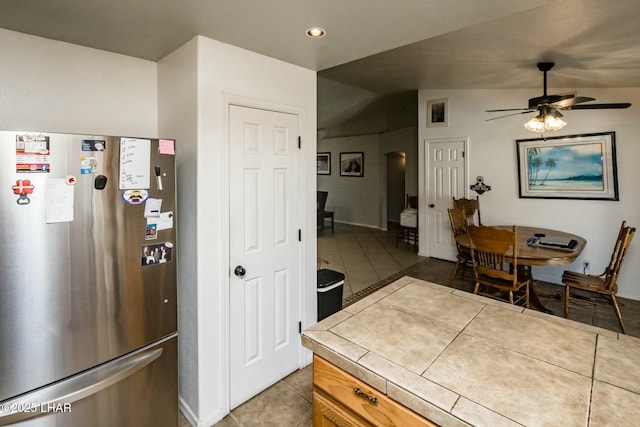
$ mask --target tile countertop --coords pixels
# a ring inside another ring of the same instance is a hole
[[[640,339],[486,298],[414,278],[404,277],[314,325],[302,334],[303,345],[330,362],[428,419],[443,426],[613,426],[636,425],[640,416]]]

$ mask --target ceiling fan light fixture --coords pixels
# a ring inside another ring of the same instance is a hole
[[[534,132],[544,132],[545,128],[545,123],[544,119],[542,115],[538,115],[530,120],[524,124],[524,127],[528,130]]]
[[[561,129],[565,127],[567,124],[566,122],[559,118],[554,117],[550,115],[549,115],[545,117],[544,124],[545,130],[552,131],[556,131]]]
[[[568,124],[560,118],[564,115],[559,112],[553,109],[547,112],[543,112],[537,116],[528,121],[524,126],[528,130],[534,132],[555,131],[559,130],[565,127]]]

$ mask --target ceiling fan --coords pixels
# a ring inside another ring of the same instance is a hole
[[[552,69],[555,64],[552,62],[541,62],[537,64],[537,68],[543,72],[543,87],[544,91],[542,96],[529,99],[528,108],[518,108],[486,110],[486,112],[496,112],[519,111],[518,112],[487,119],[489,121],[516,115],[532,113],[538,111],[538,115],[525,124],[525,128],[532,131],[541,132],[548,130],[559,130],[567,124],[560,118],[564,115],[559,111],[564,110],[611,109],[624,109],[630,107],[632,103],[615,103],[583,104],[583,103],[596,100],[594,98],[577,96],[575,94],[553,95],[547,94],[547,72]]]

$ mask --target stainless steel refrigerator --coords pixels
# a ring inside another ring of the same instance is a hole
[[[176,426],[178,422],[177,367],[176,228],[174,140],[27,132],[0,131],[0,425],[39,426]]]

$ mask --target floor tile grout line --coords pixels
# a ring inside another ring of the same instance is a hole
[[[310,401],[301,393],[292,386],[286,382],[283,379],[279,381],[281,382],[294,392],[294,393],[300,397],[305,401],[312,404],[312,401]],[[299,371],[294,371],[297,372]]]
[[[404,276],[423,264],[428,262],[428,260],[422,260],[413,265],[406,268],[362,290],[343,300],[343,308],[353,304],[363,298],[369,295],[378,290],[383,288]]]
[[[367,253],[365,249],[362,245],[359,238],[357,236],[353,236],[353,241],[358,247],[364,258],[367,262],[370,270],[374,272],[376,276],[376,281],[380,281],[380,277],[371,263],[370,259],[367,255]],[[341,257],[343,260],[343,264],[345,267],[345,273],[349,278],[349,283],[351,294],[354,294],[353,280],[350,279],[354,276],[351,274],[349,274],[349,268],[347,267],[347,263],[343,255],[342,249],[339,249]]]
[[[376,275],[376,282],[381,280],[380,275],[376,270],[374,266],[371,261],[371,260],[364,247],[362,246],[361,239],[356,238],[356,242],[357,242],[361,250],[368,262],[371,269]]]
[[[349,257],[345,256],[346,247],[344,241],[349,241],[349,244],[357,246],[359,252],[363,257],[362,261],[366,261],[367,269],[375,278],[371,282],[372,285],[384,279],[384,278],[390,274],[383,269],[376,268],[375,256],[377,256],[367,249],[367,242],[374,242],[379,248],[380,256],[389,261],[395,266],[391,269],[395,271],[401,270],[412,265],[401,261],[403,259],[402,248],[398,251],[393,250],[395,240],[394,235],[394,228],[392,227],[385,231],[363,227],[361,231],[355,232],[348,230],[340,230],[343,235],[337,238],[331,236],[336,242],[336,249],[341,260],[346,277],[345,286],[348,296],[352,295],[362,290],[356,290],[361,284],[356,280],[352,262],[348,261]],[[411,257],[423,258],[412,252]]]
[[[384,244],[378,237],[375,233],[370,233],[374,240],[376,241],[389,257],[391,259],[395,262],[398,268],[402,269],[402,266],[388,250],[386,246]],[[382,278],[380,273],[376,270],[374,265],[372,264],[370,259],[369,260],[369,261],[372,266],[378,277],[378,280],[382,280],[385,278]],[[366,256],[366,251],[365,254]]]

